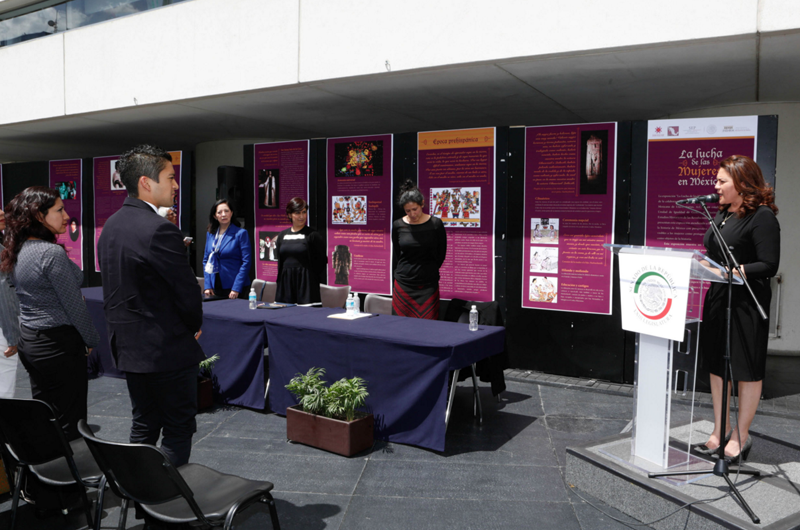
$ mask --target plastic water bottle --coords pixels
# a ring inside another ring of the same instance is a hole
[[[478,312],[475,305],[472,306],[469,316],[469,331],[478,331]]]
[[[254,310],[257,308],[257,301],[255,289],[251,287],[249,294],[249,309]]]
[[[349,315],[353,315],[354,311],[354,307],[353,292],[352,294],[351,292],[346,301],[346,314]]]
[[[358,293],[353,293],[353,299],[354,303],[353,310],[353,315],[359,315],[360,313],[360,299],[358,295]]]

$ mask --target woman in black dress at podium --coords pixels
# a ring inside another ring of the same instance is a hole
[[[317,303],[321,301],[319,284],[325,276],[327,257],[322,237],[313,228],[306,226],[308,205],[304,199],[295,196],[286,206],[287,217],[292,223],[292,227],[281,232],[277,237],[276,250],[278,258],[278,270],[276,298],[277,302],[302,304]]]
[[[780,227],[776,217],[778,209],[774,203],[774,190],[765,183],[760,169],[754,161],[746,156],[734,155],[721,162],[715,187],[720,199],[720,208],[714,221],[741,267],[733,273],[746,278],[764,311],[769,312],[771,299],[770,278],[777,273],[780,259]],[[769,327],[768,322],[762,319],[746,287],[734,285],[732,290],[731,351],[732,381],[738,381],[738,424],[732,427],[730,421],[725,421],[730,439],[724,453],[733,460],[746,459],[752,444],[749,429],[759,403],[765,371]],[[720,446],[725,344],[726,337],[727,283],[713,283],[706,295],[700,338],[700,355],[703,368],[710,372],[715,419],[715,429],[705,444],[698,447],[698,451],[711,454]],[[709,258],[724,266],[725,259],[710,227],[703,239]]]

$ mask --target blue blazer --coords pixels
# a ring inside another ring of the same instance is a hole
[[[245,287],[250,285],[249,273],[251,265],[251,249],[247,231],[231,224],[222,237],[218,253],[220,281],[223,289],[229,289],[241,293]],[[204,279],[204,289],[214,289],[214,276],[205,272],[205,266],[214,247],[214,234],[207,234],[203,261]]]

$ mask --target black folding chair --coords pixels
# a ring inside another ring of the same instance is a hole
[[[222,473],[201,465],[191,463],[175,468],[162,450],[152,445],[108,442],[95,437],[84,421],[80,421],[78,428],[107,479],[110,489],[122,499],[119,529],[124,529],[129,501],[135,501],[152,518],[165,523],[185,523],[198,522],[211,527],[223,526],[225,530],[230,529],[236,513],[257,501],[268,505],[274,530],[280,529],[274,500],[270,493],[274,486],[271,482],[250,480]]]
[[[0,403],[0,427],[6,447],[10,454],[17,462],[17,477],[13,490],[11,530],[15,528],[18,505],[22,486],[28,473],[32,473],[42,483],[57,487],[66,487],[78,485],[88,525],[92,528],[91,505],[86,492],[87,487],[99,489],[96,519],[100,518],[105,481],[101,472],[83,439],[79,438],[69,443],[51,406],[43,401],[35,400],[1,398]]]

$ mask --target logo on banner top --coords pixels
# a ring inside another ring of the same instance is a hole
[[[679,126],[669,126],[668,129],[668,136],[679,136]]]

